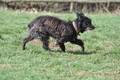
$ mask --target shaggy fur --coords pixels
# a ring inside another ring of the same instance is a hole
[[[77,40],[77,35],[80,33],[82,33],[87,30],[91,30],[95,28],[92,24],[90,19],[87,17],[83,15],[85,14],[81,13],[76,13],[77,17],[75,20],[71,21],[70,20],[68,21],[62,20],[56,17],[50,16],[40,16],[36,18],[31,22],[28,24],[29,34],[26,38],[24,38],[22,46],[22,49],[25,50],[25,46],[27,42],[32,40],[36,38],[38,38],[42,41],[43,45],[43,48],[47,50],[51,51],[48,46],[49,46],[49,41],[48,41],[50,37],[50,36],[56,39],[57,44],[60,46],[61,50],[65,52],[65,47],[64,43],[69,41],[70,42],[74,44],[76,44],[80,46],[81,46],[83,54],[84,52],[84,44],[82,40],[78,39]],[[73,23],[74,21],[74,25]],[[77,28],[77,32],[76,30]]]

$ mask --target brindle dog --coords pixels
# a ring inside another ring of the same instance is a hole
[[[49,43],[48,45],[49,41],[48,41],[50,37],[50,36],[56,39],[58,45],[60,46],[61,50],[65,52],[65,47],[64,43],[69,41],[70,42],[74,44],[76,44],[80,46],[81,46],[82,51],[84,54],[84,44],[82,40],[78,39],[77,38],[77,37],[79,33],[83,33],[84,31],[91,30],[95,29],[96,28],[92,25],[91,20],[82,13],[76,13],[77,17],[75,20],[71,21],[62,20],[56,17],[52,16],[40,16],[36,18],[31,22],[28,24],[29,34],[26,38],[24,38],[22,46],[22,49],[25,50],[25,46],[27,42],[32,40],[36,38],[40,39],[43,44],[43,46],[42,47],[47,50],[51,51],[53,51],[49,49]]]

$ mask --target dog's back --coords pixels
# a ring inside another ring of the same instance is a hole
[[[28,24],[28,28],[31,29],[36,24],[39,25],[39,24],[44,24],[45,26],[53,26],[54,27],[54,26],[57,26],[59,23],[63,22],[63,20],[60,19],[58,18],[53,16],[40,16],[36,18]],[[53,25],[55,25],[53,26]],[[40,27],[38,26],[38,27]],[[65,21],[65,20],[64,21]],[[67,21],[66,22],[67,22]]]
[[[67,35],[62,33],[65,31],[63,30],[66,30],[68,32],[73,32],[73,28],[72,30],[73,26],[72,28],[71,25],[72,23],[68,21],[62,20],[56,17],[52,16],[40,16],[36,18],[28,24],[28,28],[30,32],[31,28],[35,27],[34,26],[42,30],[41,32],[46,32],[51,36],[55,38],[57,38],[63,35]]]

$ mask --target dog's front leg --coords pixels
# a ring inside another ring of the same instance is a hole
[[[60,46],[61,50],[65,52],[65,47],[63,39],[57,39],[57,44]]]
[[[73,43],[71,44],[76,44],[80,46],[81,46],[82,53],[84,53],[84,44],[82,40],[76,39],[69,42]]]
[[[64,43],[58,43],[61,49],[61,50],[65,52],[65,47]]]

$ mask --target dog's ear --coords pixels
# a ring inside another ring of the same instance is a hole
[[[84,17],[86,16],[82,13],[79,14]]]
[[[77,11],[76,14],[76,15],[78,19],[80,15]]]
[[[80,13],[76,13],[78,19],[81,20],[85,17],[83,13],[78,14]]]

